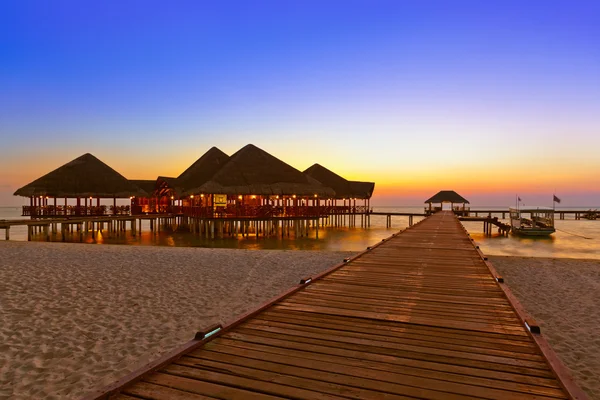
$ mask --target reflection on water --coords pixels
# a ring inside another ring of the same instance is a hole
[[[482,234],[482,223],[464,222],[465,226],[485,254],[495,255],[532,257],[590,258],[595,259],[600,259],[600,221],[578,220],[556,220],[555,225],[557,231],[549,236],[529,237],[510,234],[508,237],[497,234],[487,237]]]
[[[315,231],[311,230],[308,237],[256,237],[252,235],[245,237],[239,236],[213,240],[202,238],[185,231],[161,231],[157,236],[150,232],[148,220],[142,222],[142,234],[134,237],[129,231],[126,236],[110,237],[105,232],[92,239],[90,234],[83,237],[85,243],[101,243],[142,245],[191,246],[216,248],[310,250],[361,251],[398,231],[408,226],[408,217],[397,216],[392,218],[392,228],[386,228],[386,216],[372,216],[370,229],[353,228],[320,228],[318,240]],[[499,255],[533,257],[600,258],[600,220],[571,220],[556,220],[557,232],[548,237],[522,237],[513,235],[505,236],[495,233],[490,237],[483,235],[483,222],[465,222],[464,224],[484,253],[491,255]],[[20,208],[0,208],[0,219],[20,219]],[[420,213],[423,209],[419,207],[396,207],[392,208],[375,208],[375,211],[390,212],[407,212]],[[27,240],[26,227],[11,227],[11,240]],[[69,241],[79,242],[79,235],[74,235]]]
[[[129,230],[125,235],[116,236],[105,231],[96,234],[94,238],[89,233],[82,236],[81,242],[91,244],[102,244],[154,245],[169,246],[219,248],[260,249],[304,250],[353,251],[360,251],[394,233],[399,229],[374,228],[366,230],[358,228],[333,228],[329,227],[319,229],[319,238],[316,238],[316,233],[313,229],[307,237],[266,237],[251,235],[244,237],[240,235],[221,238],[209,239],[192,234],[186,231],[162,231],[156,234],[146,230],[134,237]],[[80,234],[74,233],[66,237],[67,242],[80,242]],[[58,241],[62,240],[59,234],[50,240]],[[43,240],[42,235],[36,235],[33,240]]]

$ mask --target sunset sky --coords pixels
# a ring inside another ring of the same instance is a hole
[[[251,142],[302,171],[316,161],[349,179],[376,181],[374,205],[417,205],[441,189],[454,189],[477,205],[512,205],[516,192],[529,203],[551,204],[552,192],[563,198],[563,205],[600,206],[600,1],[460,1],[344,0],[175,2],[131,1],[114,2],[48,1],[4,1],[0,6],[0,205],[21,205],[23,200],[11,195],[18,188],[88,151],[130,179],[155,179],[158,175],[177,176],[213,145],[230,154]]]

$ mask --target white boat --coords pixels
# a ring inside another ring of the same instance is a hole
[[[546,236],[555,232],[554,223],[554,209],[545,207],[529,207],[525,208],[509,208],[512,232],[515,234],[527,236]]]

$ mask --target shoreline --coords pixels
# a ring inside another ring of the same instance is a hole
[[[114,245],[94,246],[66,243],[22,242],[0,242],[0,250],[4,256],[0,262],[0,303],[4,308],[0,316],[0,391],[0,397],[25,398],[75,399],[96,388],[100,388],[191,339],[197,330],[213,323],[229,321],[298,283],[299,279],[324,270],[357,252],[290,250],[258,250]],[[490,259],[524,307],[541,325],[542,333],[581,387],[593,398],[600,398],[600,340],[593,334],[600,330],[600,312],[593,307],[600,303],[600,259],[549,258],[489,255]]]

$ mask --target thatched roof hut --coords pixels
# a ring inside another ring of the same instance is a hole
[[[225,153],[216,147],[212,147],[194,163],[169,184],[180,194],[191,189],[198,188],[214,176],[216,172],[220,169],[228,162],[230,157]]]
[[[221,168],[205,183],[195,188],[185,191],[189,194],[194,193],[216,193],[236,195],[285,195],[312,196],[316,194],[320,196],[335,196],[334,190],[324,186],[316,180],[310,177],[254,145],[248,144],[230,157],[229,161]]]
[[[425,203],[445,203],[470,204],[469,201],[464,198],[454,191],[448,190],[444,190],[446,191],[441,191],[424,202]]]
[[[92,197],[97,198],[124,198],[132,196],[143,196],[147,194],[141,189],[110,167],[92,155],[87,153],[43,176],[16,191],[14,195],[29,197],[34,196],[46,196],[64,198]]]
[[[371,197],[374,189],[374,183],[370,182],[349,181],[317,163],[316,163],[304,171],[304,173],[317,180],[324,185],[333,189],[336,193],[335,198],[356,198],[367,199]]]

